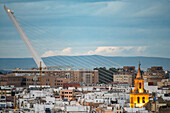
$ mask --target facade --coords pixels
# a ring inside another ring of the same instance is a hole
[[[12,92],[12,88],[8,87],[0,87],[0,96],[12,96],[13,95]]]
[[[128,72],[132,74],[132,85],[134,85],[135,73],[135,66],[124,66],[123,69],[125,72]]]
[[[152,68],[148,68],[146,72],[144,74],[144,76],[143,76],[146,81],[146,83],[147,81],[149,85],[155,85],[156,87],[157,83],[157,82],[161,82],[161,80],[165,78],[165,73],[162,67],[150,67]]]
[[[0,82],[1,86],[15,85],[13,86],[17,87],[21,87],[21,86],[25,87],[26,85],[26,78],[22,76],[9,76],[3,75],[5,76],[0,76]]]
[[[52,87],[62,87],[63,85],[63,83],[68,83],[72,82],[77,83],[83,83],[89,85],[94,85],[98,83],[98,71],[96,70],[43,70],[42,73],[42,85],[48,85]],[[13,85],[16,87],[29,87],[29,85],[40,85],[40,81],[39,70],[35,70],[36,69],[32,70],[13,70],[13,75],[9,75],[0,76],[0,85],[4,86],[9,85]]]
[[[170,91],[170,79],[162,79],[161,82],[157,82],[158,89],[159,88],[168,88]]]
[[[55,76],[43,76],[42,79],[42,85],[48,85],[52,87],[62,87],[63,85],[63,83],[68,83],[69,81],[69,79],[67,78],[59,78]]]
[[[68,89],[68,87],[76,87],[74,88],[80,87],[80,83],[63,83],[63,87],[64,89]]]
[[[132,74],[131,74],[127,72],[120,72],[122,73],[118,73],[114,75],[114,81],[112,82],[125,83],[130,83],[128,84],[132,85]]]
[[[61,99],[74,100],[74,90],[62,89],[64,90],[60,90],[60,97]]]
[[[2,86],[13,85],[16,87],[29,87],[29,85],[40,85],[40,80],[39,76],[1,76],[0,79],[1,77],[0,83]],[[69,79],[67,78],[61,78],[54,76],[42,76],[42,85],[49,85],[51,87],[62,87],[63,85],[63,83],[68,83],[69,81]]]
[[[131,89],[130,94],[130,107],[134,108],[135,107],[141,107],[145,105],[149,100],[149,95],[148,90],[146,93],[146,90],[144,88],[144,80],[141,74],[140,69],[140,63],[139,66],[138,70],[137,75],[134,81],[135,81],[135,87],[133,91]]]
[[[15,93],[15,88],[11,86],[10,87],[6,86],[1,86],[0,89],[0,111],[2,107],[3,108],[6,107],[6,108],[10,107],[14,107],[15,103],[14,100],[15,102],[15,97],[14,99]]]
[[[58,78],[65,78],[69,79],[69,82],[76,82],[90,84],[97,84],[98,82],[98,70],[42,70],[42,75],[47,76],[54,76]],[[39,70],[22,70],[18,69],[20,70],[13,70],[12,72],[17,76],[24,76],[22,75],[26,76],[24,75],[29,76],[33,76],[37,75],[38,77],[39,73]]]
[[[122,68],[115,69],[117,68],[111,68],[107,69],[104,67],[96,68],[93,70],[98,70],[99,76],[99,83],[106,83],[104,84],[108,83],[112,83],[114,80],[114,79],[113,75],[118,74],[120,72],[126,72],[132,75],[132,85],[134,83],[135,71],[135,67],[133,66],[125,66]]]
[[[99,79],[99,83],[109,83],[113,82],[113,73],[116,73],[117,71],[117,69],[113,68],[107,69],[104,67],[99,67],[101,68],[96,68],[93,70],[97,70],[99,74],[99,78],[98,76]]]

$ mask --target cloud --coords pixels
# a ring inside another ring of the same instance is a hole
[[[63,50],[62,49],[62,53],[70,53],[71,52],[71,48],[69,47],[67,48]]]
[[[116,46],[107,46],[105,47],[97,47],[97,49],[93,51],[91,50],[87,52],[87,55],[95,55],[93,54],[102,55],[108,55],[113,56],[124,55],[128,55],[128,56],[132,55],[132,54],[137,56],[138,55],[139,55],[146,50],[147,47],[145,46],[136,46],[138,47],[134,46],[124,46],[120,47]]]
[[[103,47],[98,47],[94,50],[90,50],[86,53],[76,53],[71,50],[73,49],[69,47],[64,49],[60,51],[56,50],[57,51],[48,51],[43,54],[42,57],[56,56],[59,55],[69,55],[67,56],[73,55],[71,56],[76,55],[96,55],[111,56],[136,56],[143,55],[143,54],[147,48],[146,46],[119,46],[121,47],[117,46],[101,46]]]
[[[144,51],[148,48],[145,46],[139,46],[141,47],[137,47],[136,51],[139,53]]]
[[[57,51],[48,51],[44,53],[41,57],[47,57],[61,55],[71,55],[71,48],[69,47],[65,49],[64,49],[61,51],[55,50]]]

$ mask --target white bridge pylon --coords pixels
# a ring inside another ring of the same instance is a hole
[[[4,4],[4,8],[6,12],[10,18],[18,32],[20,36],[23,40],[28,49],[32,56],[34,60],[38,67],[40,67],[40,63],[41,61],[41,66],[44,68],[46,68],[46,66],[41,58],[38,54],[37,52],[28,38],[26,34],[23,30],[22,28],[16,19],[14,15],[14,12],[11,10],[7,8],[6,7]]]

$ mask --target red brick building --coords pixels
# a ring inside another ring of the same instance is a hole
[[[80,87],[80,83],[63,83],[63,88],[66,89],[64,88],[68,89],[68,87],[76,87],[74,88]]]

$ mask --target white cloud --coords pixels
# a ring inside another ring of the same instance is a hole
[[[71,48],[69,47],[65,49],[64,49],[61,51],[55,50],[57,51],[47,51],[40,57],[47,57],[51,56],[64,55],[71,55]]]
[[[148,48],[145,46],[141,46],[137,47],[137,50],[135,50],[139,53],[144,51]]]
[[[69,47],[61,51],[64,53],[70,53],[71,52],[71,48]]]
[[[121,47],[115,46],[106,46],[104,47],[97,47],[97,49],[93,51],[91,50],[87,52],[87,55],[95,55],[93,54],[102,55],[108,55],[112,56],[125,55],[131,56],[132,55],[139,55],[146,50],[147,47],[145,46],[136,46],[138,47],[134,46],[119,46]]]
[[[64,55],[70,56],[71,55],[96,55],[111,56],[136,56],[143,55],[143,54],[147,48],[146,46],[101,46],[103,47],[98,47],[94,50],[90,50],[86,53],[81,53],[81,51],[78,53],[73,52],[72,50],[73,49],[69,47],[64,49],[60,51],[56,50],[57,51],[48,51],[43,54],[42,57],[47,57],[51,56]]]
[[[48,51],[44,53],[41,57],[44,57],[55,56],[55,51]]]

